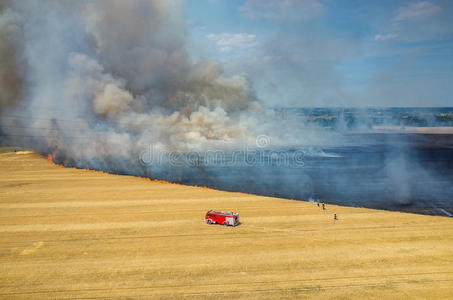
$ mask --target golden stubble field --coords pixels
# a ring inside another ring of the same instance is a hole
[[[365,299],[453,299],[453,219],[328,205],[325,211],[311,203],[154,182],[133,177],[104,174],[93,171],[59,168],[38,155],[26,152],[0,154],[0,297],[4,299],[94,298],[217,299],[297,299],[306,298]],[[203,217],[207,209],[238,211],[243,224],[235,228],[204,224]],[[338,214],[339,220],[334,223],[333,212]]]

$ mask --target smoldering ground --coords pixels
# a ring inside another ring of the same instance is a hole
[[[391,151],[377,156],[384,162],[376,167],[378,171],[369,173],[369,180],[379,182],[375,185],[357,184],[361,179],[353,169],[371,158],[361,155],[359,160],[344,160],[340,163],[333,158],[320,155],[320,149],[329,147],[338,152],[346,142],[339,132],[329,131],[300,122],[296,116],[282,120],[256,97],[251,80],[243,74],[226,75],[220,63],[209,59],[191,59],[186,50],[186,23],[180,1],[163,0],[131,1],[4,1],[0,2],[0,94],[1,132],[3,142],[34,149],[43,154],[52,154],[55,161],[70,166],[99,169],[111,172],[137,175],[236,190],[304,199],[314,195],[324,197],[330,201],[340,201],[335,195],[371,193],[374,203],[413,203],[411,180],[415,174],[423,174],[420,178],[437,178],[429,181],[436,183],[438,174],[427,173],[419,163],[417,169],[404,167],[415,163],[395,154]],[[270,136],[272,148],[288,151],[304,151],[307,164],[297,168],[268,165],[241,165],[230,167],[214,167],[202,164],[178,167],[161,164],[143,164],[140,158],[150,145],[162,153],[201,153],[208,150],[232,151],[256,146],[256,136]],[[340,176],[346,166],[353,176]],[[348,204],[375,206],[355,200]],[[352,144],[362,145],[362,139],[355,139]],[[381,201],[378,195],[393,194]],[[348,157],[350,152],[335,157]],[[383,182],[378,178],[392,178]]]

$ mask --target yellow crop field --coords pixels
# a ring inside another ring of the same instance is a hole
[[[127,298],[180,299],[296,299],[310,298],[361,299],[453,299],[453,218],[430,216],[328,205],[325,210],[313,203],[219,191],[203,188],[149,181],[131,176],[116,176],[93,171],[57,167],[33,152],[7,152],[0,155],[0,299]],[[208,209],[238,211],[242,225],[235,227],[204,224],[204,214]]]

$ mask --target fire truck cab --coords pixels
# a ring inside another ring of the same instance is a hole
[[[235,226],[239,225],[239,214],[235,212],[230,212],[209,210],[206,214],[205,219],[206,223],[209,224],[221,224],[227,226]]]

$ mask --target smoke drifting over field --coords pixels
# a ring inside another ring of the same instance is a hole
[[[207,59],[191,60],[186,51],[186,23],[180,2],[168,0],[126,1],[109,1],[2,1],[0,19],[0,60],[1,124],[2,138],[12,144],[31,147],[45,154],[50,153],[57,160],[66,164],[157,177],[167,176],[160,167],[139,164],[140,155],[151,147],[157,152],[181,152],[231,149],[255,144],[257,134],[270,134],[276,127],[271,124],[276,114],[264,108],[256,98],[250,80],[243,74],[225,76],[221,63]]]
[[[249,134],[252,129],[250,116],[260,108],[249,81],[244,75],[225,76],[219,63],[209,60],[191,61],[185,50],[185,23],[178,1],[98,1],[94,2],[28,1],[3,2],[0,19],[1,49],[1,87],[2,111],[19,103],[19,109],[9,110],[9,115],[20,114],[27,115],[19,122],[33,131],[19,130],[7,131],[13,135],[39,135],[56,137],[39,140],[42,151],[57,147],[73,158],[88,159],[101,154],[130,155],[140,143],[155,143],[164,150],[185,150],[200,149],[211,144],[230,143]],[[33,128],[50,128],[37,130]]]
[[[251,81],[244,74],[226,75],[218,62],[207,59],[194,60],[186,53],[186,23],[179,1],[164,0],[132,1],[0,1],[0,133],[3,141],[16,145],[33,148],[44,154],[51,154],[57,162],[69,165],[213,186],[222,188],[269,194],[279,188],[285,192],[276,195],[306,199],[316,191],[316,181],[329,186],[322,174],[308,174],[304,168],[300,173],[293,173],[291,168],[272,169],[265,166],[249,169],[240,167],[221,171],[198,164],[181,167],[143,162],[143,153],[150,150],[162,153],[243,149],[250,146],[260,146],[257,136],[269,136],[273,146],[291,151],[277,154],[298,161],[301,157],[293,147],[310,145],[332,147],[338,142],[335,132],[315,128],[290,117],[282,118],[272,110],[267,110],[255,95]],[[391,182],[376,188],[377,192],[394,188],[399,201],[410,202],[410,188],[407,184],[409,171],[398,166],[407,164],[405,158],[391,159],[384,158],[384,172],[375,175],[393,178]],[[357,186],[339,176],[330,186],[334,187],[327,195]],[[333,158],[337,156],[307,147],[303,153],[317,158]],[[247,162],[247,153],[241,153],[234,158]],[[354,161],[351,167],[360,166],[365,159]],[[371,187],[365,186],[356,190],[358,195]]]

